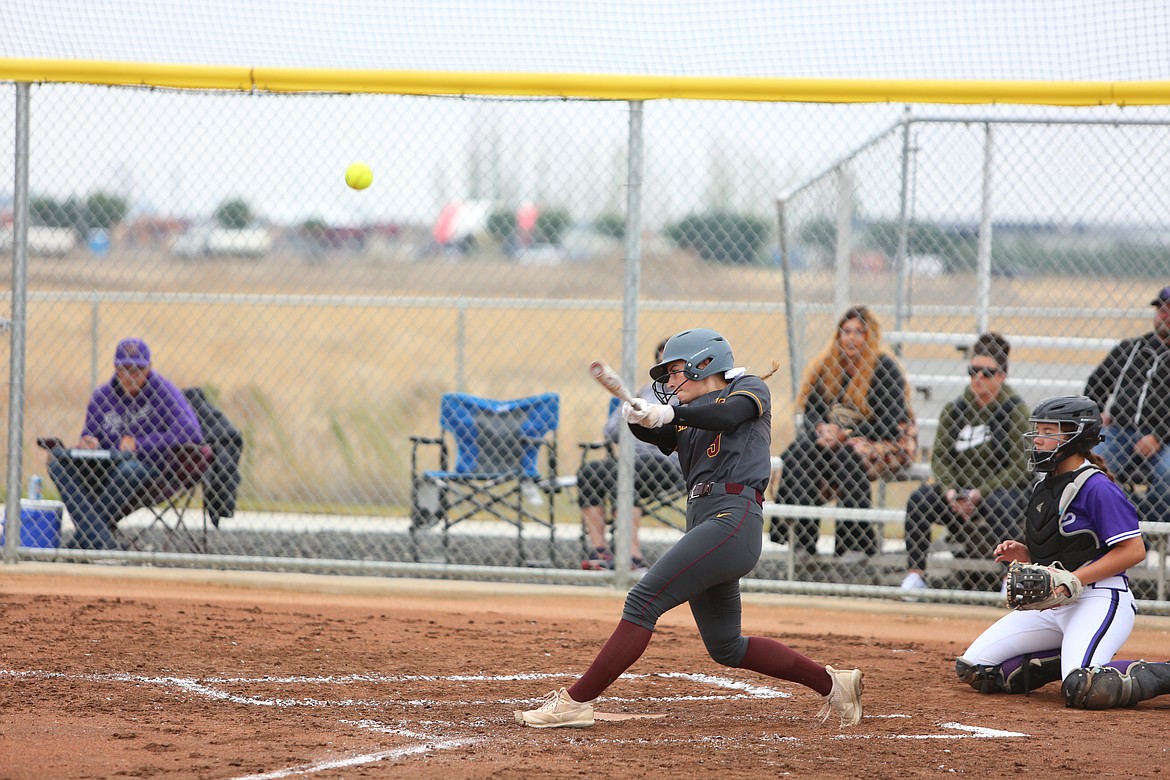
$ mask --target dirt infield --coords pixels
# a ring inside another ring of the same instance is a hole
[[[23,565],[0,568],[0,611],[4,628],[0,648],[0,778],[279,778],[700,777],[933,777],[950,773],[992,778],[1056,771],[1065,776],[1165,777],[1170,756],[1169,696],[1130,709],[1098,713],[1065,710],[1055,685],[1028,697],[982,696],[953,680],[952,659],[997,613],[996,609],[756,595],[745,597],[744,631],[778,638],[825,663],[862,666],[866,674],[866,717],[858,728],[843,731],[814,719],[821,698],[795,685],[719,666],[707,658],[686,609],[666,615],[645,657],[598,704],[603,713],[666,716],[606,721],[589,730],[534,730],[516,726],[511,714],[583,670],[620,616],[621,594],[602,589],[361,578],[174,571],[93,565]],[[1165,659],[1170,645],[1170,618],[1142,618],[1122,656]]]

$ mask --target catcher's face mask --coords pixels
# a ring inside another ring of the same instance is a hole
[[[1069,424],[1059,421],[1033,420],[1033,427],[1025,436],[1029,443],[1029,466],[1033,471],[1041,473],[1052,473],[1060,462],[1079,451],[1077,441],[1084,426],[1078,425],[1076,430],[1069,430]]]

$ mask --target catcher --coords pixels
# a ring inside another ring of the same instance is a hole
[[[1006,540],[995,547],[995,560],[1011,564],[1005,584],[1006,605],[1013,610],[984,631],[956,661],[958,678],[982,692],[1024,693],[1051,682],[1063,679],[1067,706],[1086,708],[1111,697],[1090,695],[1094,679],[1116,688],[1110,676],[1091,673],[1110,662],[1132,632],[1136,609],[1125,571],[1146,558],[1136,509],[1110,475],[1101,458],[1090,451],[1101,441],[1101,413],[1095,402],[1081,395],[1046,398],[1031,413],[1030,468],[1044,477],[1033,485],[1024,520],[1024,541]]]

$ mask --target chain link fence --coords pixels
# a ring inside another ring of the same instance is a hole
[[[594,358],[626,365],[627,380],[642,386],[659,340],[686,327],[713,327],[728,337],[739,363],[760,374],[779,364],[772,384],[777,504],[756,578],[760,587],[897,587],[909,569],[904,511],[929,475],[944,406],[983,379],[966,375],[976,334],[994,329],[1012,342],[1007,382],[1025,408],[1054,393],[1077,392],[1117,340],[1151,330],[1150,298],[1166,284],[1163,157],[1154,151],[1170,117],[1159,108],[1095,123],[1091,109],[1073,123],[1058,112],[964,111],[945,121],[890,106],[655,101],[644,105],[638,218],[628,221],[630,104],[618,102],[352,95],[217,94],[48,84],[31,89],[27,319],[22,473],[43,475],[46,502],[62,497],[37,438],[76,444],[92,392],[114,378],[114,347],[131,336],[149,344],[152,369],[180,388],[198,388],[239,434],[238,488],[226,478],[235,512],[203,522],[208,485],[196,490],[181,533],[139,508],[111,528],[118,552],[89,550],[67,511],[58,536],[19,550],[22,557],[144,560],[181,565],[264,565],[328,570],[439,571],[453,577],[464,566],[508,567],[493,576],[580,579],[654,559],[678,536],[683,495],[669,464],[645,463],[635,477],[637,547],[617,555],[608,534],[617,482],[603,431],[613,409],[585,369]],[[798,398],[807,369],[833,340],[841,313],[854,304],[868,307],[904,409],[891,424],[913,445],[842,494],[839,475],[799,498],[786,483],[793,445],[808,438],[810,411]],[[927,580],[938,592],[990,594],[999,585],[983,548],[940,522],[927,527]],[[373,186],[355,192],[341,180],[347,165],[360,158],[374,169]],[[1147,598],[1165,598],[1156,551],[1138,583]],[[13,252],[12,201],[0,202],[0,243]],[[636,277],[629,274],[627,223],[641,228]],[[2,137],[14,138],[17,118],[7,107],[0,115]],[[15,191],[15,170],[0,170],[0,198]],[[1164,523],[1167,510],[1154,499],[1142,519]],[[860,511],[844,544],[838,529],[852,510]],[[1154,483],[1134,479],[1136,495]]]
[[[793,387],[802,387],[794,412],[804,417],[793,444],[787,445],[777,501],[785,505],[773,524],[772,537],[796,546],[792,575],[816,582],[865,581],[910,587],[998,590],[1002,567],[989,561],[996,541],[1020,537],[1025,491],[1031,480],[1025,449],[1028,410],[1047,396],[1088,393],[1130,427],[1145,412],[1143,434],[1160,428],[1165,412],[1161,401],[1136,402],[1148,380],[1151,394],[1168,381],[1163,362],[1170,339],[1163,308],[1149,305],[1168,280],[1159,194],[1134,185],[1148,176],[1143,157],[1166,127],[1158,122],[1107,123],[1066,120],[920,119],[910,117],[819,175],[788,190],[780,207],[793,295],[789,324],[794,340]],[[1163,553],[1170,503],[1155,458],[1111,456],[1107,462],[1134,499],[1153,549],[1147,569],[1135,571],[1135,589],[1151,598],[1165,598]],[[868,329],[873,378],[863,369],[851,379],[841,372],[851,335]],[[1112,352],[1120,340],[1154,332],[1140,347],[1150,353],[1123,372],[1128,349]],[[839,406],[862,412],[860,421],[832,426]],[[854,303],[868,307],[859,317],[839,318]],[[837,506],[802,517],[798,506]],[[978,337],[991,330],[1004,338]],[[819,277],[820,289],[804,286]]]

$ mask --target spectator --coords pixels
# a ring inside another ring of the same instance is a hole
[[[605,507],[614,505],[617,492],[618,462],[615,458],[584,461],[577,475],[578,501],[591,550],[582,564],[583,568],[596,570],[613,568],[614,555],[609,549],[606,538],[607,513]],[[631,560],[634,570],[639,571],[646,569],[639,544],[638,531],[644,502],[665,492],[681,494],[683,490],[682,477],[676,454],[665,455],[657,446],[635,439],[635,501],[632,533]],[[616,443],[623,420],[620,406],[614,408],[602,430],[606,442]],[[657,403],[652,381],[638,390],[638,395],[650,403]],[[655,354],[655,365],[661,362],[665,340],[658,344]]]
[[[113,379],[94,390],[88,405],[83,431],[75,447],[88,450],[107,450],[117,455],[108,462],[109,469],[94,469],[95,461],[66,458],[63,450],[54,449],[48,471],[76,528],[71,547],[86,549],[119,549],[113,530],[117,522],[146,501],[147,494],[156,480],[174,466],[168,457],[177,445],[203,442],[197,416],[180,389],[152,369],[149,346],[141,339],[132,338],[121,341],[116,347]]]
[[[782,457],[782,470],[776,496],[777,503],[813,506],[824,504],[834,493],[841,507],[872,508],[871,480],[896,474],[913,460],[916,452],[916,429],[909,399],[909,387],[896,360],[883,348],[879,322],[865,306],[854,306],[841,317],[828,347],[809,365],[796,402],[804,415],[803,427]],[[880,550],[879,530],[865,521],[836,521],[834,553],[851,557],[872,556]],[[820,522],[814,519],[796,520],[796,546],[808,554],[815,554]],[[778,522],[772,521],[772,540],[784,542]]]
[[[1102,408],[1105,441],[1095,449],[1121,482],[1146,482],[1148,491],[1138,504],[1139,514],[1146,520],[1165,519],[1170,515],[1170,286],[1163,288],[1150,303],[1154,308],[1154,329],[1141,336],[1121,341],[1091,374],[1084,393]]]
[[[941,523],[963,546],[963,553],[971,557],[990,557],[999,541],[1021,537],[1020,524],[1029,483],[1028,458],[1025,435],[1029,429],[1030,410],[1007,384],[1010,344],[998,333],[984,333],[974,342],[968,367],[969,386],[960,397],[944,405],[932,449],[931,465],[935,484],[922,486],[912,494],[907,504],[905,530],[908,570],[901,587],[907,590],[926,588],[926,565],[932,525]]]

